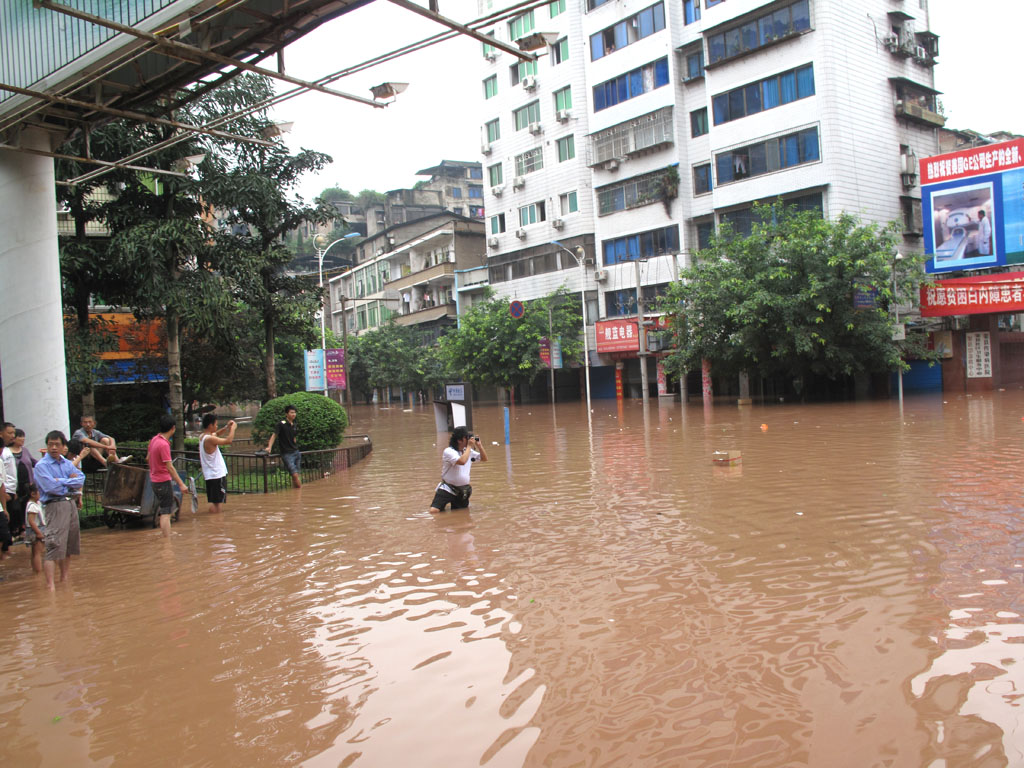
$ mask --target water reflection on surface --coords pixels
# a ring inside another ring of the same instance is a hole
[[[375,452],[353,469],[295,492],[231,498],[225,515],[182,518],[168,546],[153,531],[90,531],[68,587],[48,596],[21,551],[2,566],[0,660],[1,757],[10,765],[613,766],[988,766],[1024,764],[1020,703],[1024,542],[1020,500],[1024,393],[996,393],[987,397],[908,400],[902,417],[893,403],[700,409],[597,400],[591,427],[580,404],[517,406],[512,412],[512,446],[502,446],[502,409],[477,407],[476,430],[487,442],[491,461],[473,468],[473,509],[432,517],[425,512],[438,478],[440,449],[430,410],[356,408],[351,429],[373,435]],[[712,464],[716,450],[741,450],[739,464]]]

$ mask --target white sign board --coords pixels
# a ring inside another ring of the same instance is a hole
[[[455,384],[453,385],[446,385],[445,389],[446,395],[446,399],[450,401],[465,401],[465,384]]]
[[[990,332],[967,332],[966,337],[966,354],[967,374],[968,378],[991,378],[992,372]]]

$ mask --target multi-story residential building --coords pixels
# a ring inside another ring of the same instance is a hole
[[[329,297],[330,327],[338,334],[346,333],[358,335],[393,320],[399,324],[415,326],[424,332],[426,340],[434,339],[456,324],[456,271],[482,267],[485,261],[483,222],[448,212],[439,212],[408,222],[393,225],[360,242],[354,251],[356,264],[349,270],[329,280]]]
[[[587,286],[596,288],[597,339],[592,380],[597,396],[613,394],[612,365],[622,368],[628,392],[641,380],[636,332],[623,344],[617,319],[636,315],[638,290],[645,303],[655,298],[724,221],[741,234],[751,231],[753,203],[778,199],[834,217],[845,211],[872,222],[902,221],[907,249],[920,249],[921,219],[916,159],[937,152],[937,130],[944,122],[932,83],[939,38],[929,31],[927,4],[922,0],[559,0],[494,29],[496,35],[513,41],[533,30],[567,35],[569,56],[563,65],[553,47],[535,64],[518,64],[507,54],[484,50],[485,168],[501,163],[501,171],[531,150],[543,154],[543,168],[497,184],[502,197],[488,194],[488,260],[492,285],[503,295],[531,298],[562,282],[578,291],[573,262],[542,266],[558,250],[542,244],[561,232],[538,232],[529,213],[530,204],[546,212],[559,207],[560,189],[576,188],[576,220],[563,217],[564,238],[579,238],[596,261]],[[571,88],[572,108],[568,126],[560,121],[556,92],[567,84]],[[568,165],[560,163],[559,138],[572,126],[576,158]],[[525,124],[517,116],[536,103]],[[519,226],[510,239],[509,217]],[[653,383],[655,362],[646,358]],[[516,83],[516,68],[528,73]]]

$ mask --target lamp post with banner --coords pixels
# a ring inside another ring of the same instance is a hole
[[[582,246],[577,246],[574,252],[558,241],[550,242],[575,259],[580,269],[581,282],[580,291],[581,295],[585,366],[585,374],[586,396],[588,419],[591,412],[590,359],[587,328],[588,324],[585,292],[586,288],[586,252]]]
[[[351,232],[325,245],[327,237],[320,233],[313,238],[313,245],[317,252],[319,283],[321,294],[320,316],[321,334],[321,345],[322,365],[324,369],[324,388],[323,393],[326,397],[328,393],[326,370],[326,328],[325,324],[326,306],[323,291],[323,266],[324,256],[330,248],[340,242],[361,236],[359,232]],[[348,387],[347,362],[343,360],[343,367],[346,383],[346,392]]]

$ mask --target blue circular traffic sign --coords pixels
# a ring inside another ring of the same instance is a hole
[[[509,310],[510,314],[512,317],[517,319],[522,317],[524,313],[524,306],[522,302],[518,300],[514,300],[510,303]]]

